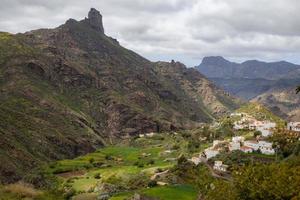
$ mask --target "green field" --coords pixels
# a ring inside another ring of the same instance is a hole
[[[149,197],[159,198],[161,200],[196,200],[197,198],[198,193],[196,189],[189,185],[177,185],[175,186],[164,186],[146,189],[144,189],[140,191],[137,192],[140,194]],[[110,200],[124,200],[129,198],[133,196],[133,194],[131,193],[122,193],[111,198]]]

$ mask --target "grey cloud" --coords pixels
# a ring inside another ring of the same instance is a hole
[[[82,0],[0,0],[1,5],[5,5],[0,8],[0,31],[21,32],[39,28],[50,28],[58,26],[63,23],[69,18],[73,18],[79,20],[85,17],[90,7],[95,7],[103,14],[106,33],[118,39],[124,46],[152,59],[166,59],[177,58],[191,66],[198,64],[203,56],[212,55],[221,55],[237,60],[248,59],[279,60],[286,59],[299,62],[300,36],[300,0],[294,0],[176,0]]]

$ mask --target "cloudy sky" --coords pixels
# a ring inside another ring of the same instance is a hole
[[[92,6],[102,12],[106,34],[118,39],[122,45],[135,51],[153,61],[160,60],[168,61],[172,59],[178,60],[189,66],[194,66],[199,64],[204,56],[215,55],[221,55],[234,61],[242,61],[248,59],[257,59],[269,61],[286,60],[300,64],[300,0],[295,0],[83,0],[0,0],[0,30],[15,33],[40,28],[52,28],[64,23],[67,19],[72,18],[79,20],[85,17]]]

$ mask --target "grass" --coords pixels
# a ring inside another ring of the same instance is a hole
[[[95,187],[98,181],[97,179],[87,177],[83,177],[83,178],[76,179],[73,184],[73,189],[75,189],[77,191],[84,192],[88,192],[90,189]]]
[[[141,193],[143,194],[150,197],[155,197],[160,199],[161,200],[195,200],[197,199],[197,195],[198,193],[196,189],[191,186],[187,185],[175,185],[177,186],[172,186],[156,187],[148,189],[146,189]]]
[[[198,194],[197,190],[193,187],[189,185],[176,185],[172,186],[163,186],[145,189],[139,191],[135,191],[135,193],[144,195],[148,197],[157,198],[161,200],[196,200],[198,195]],[[110,198],[110,200],[121,200],[128,199],[133,196],[133,192],[126,192],[115,195],[114,197]]]
[[[237,112],[244,112],[249,114],[258,120],[268,120],[276,122],[279,127],[284,126],[285,122],[279,117],[275,115],[269,110],[265,107],[257,103],[248,103],[237,110]]]
[[[11,184],[4,186],[0,186],[0,200],[63,200],[63,197],[58,194],[50,193],[46,191],[37,190],[30,185],[22,183],[14,183],[16,184]]]

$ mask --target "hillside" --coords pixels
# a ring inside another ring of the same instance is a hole
[[[294,92],[296,87],[300,84],[300,80],[299,76],[300,66],[283,61],[270,63],[252,60],[241,63],[230,62],[222,57],[219,56],[215,57],[205,57],[200,65],[195,68],[208,77],[212,81],[221,88],[222,88],[229,93],[240,98],[254,102],[257,102],[265,106],[278,115],[287,120],[299,120],[299,109],[297,105],[297,99],[300,98]]]
[[[200,65],[196,67],[199,71],[208,77],[213,78],[239,78],[258,79],[260,78],[270,80],[276,80],[287,76],[288,75],[297,73],[299,75],[300,66],[285,61],[273,62],[266,62],[255,60],[250,60],[240,63],[231,62],[227,60],[220,56],[213,56],[209,57],[204,57]]]
[[[277,123],[277,125],[284,126],[285,123],[284,120],[279,117],[272,112],[272,111],[265,107],[260,104],[256,103],[249,103],[240,107],[237,111],[238,112],[248,113],[249,114],[255,118],[255,119],[263,121],[264,120],[272,121]]]
[[[300,98],[298,94],[296,94],[294,86],[290,88],[274,90],[269,91],[263,94],[258,96],[251,101],[253,102],[257,102],[266,105],[271,111],[279,116],[280,116],[289,120],[290,121],[299,121],[300,119]]]
[[[101,14],[96,9],[91,9],[86,19],[79,21],[70,19],[64,24],[54,29],[41,29],[20,34],[0,33],[0,131],[1,135],[0,150],[0,162],[6,164],[0,166],[0,181],[7,182],[17,180],[23,176],[24,172],[44,162],[71,157],[93,151],[95,149],[118,141],[124,138],[146,132],[157,132],[198,127],[201,123],[210,121],[238,107],[241,103],[217,87],[197,71],[192,69],[187,69],[184,65],[177,62],[165,63],[153,63],[133,52],[122,47],[117,40],[105,35]]]
[[[219,56],[205,57],[200,65],[195,68],[197,69],[211,80],[220,87],[224,89],[231,94],[244,99],[249,100],[257,96],[276,88],[285,88],[297,86],[300,82],[299,76],[300,74],[300,66],[290,63],[284,61],[276,62],[265,62],[253,60],[247,61],[240,63],[231,62]]]

